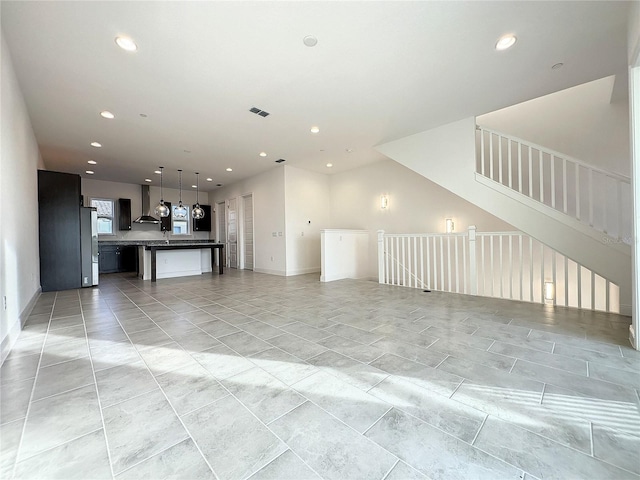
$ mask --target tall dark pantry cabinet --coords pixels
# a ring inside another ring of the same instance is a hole
[[[81,177],[77,175],[43,170],[38,170],[38,177],[40,276],[42,292],[81,288],[81,251],[80,238]]]

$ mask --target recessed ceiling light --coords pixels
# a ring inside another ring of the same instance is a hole
[[[221,187],[222,185],[223,184],[218,184],[220,183],[216,184],[217,187]]]
[[[308,46],[309,47],[313,47],[318,44],[318,40],[315,36],[311,35],[308,35],[304,37],[303,40],[304,45]]]
[[[86,170],[86,173],[92,175],[94,174],[94,171],[88,170]]]
[[[312,126],[310,130],[312,134],[313,133],[316,134],[317,132],[318,134],[320,130],[318,126]]]
[[[138,115],[143,118],[147,118],[148,116],[147,114],[141,113]]]
[[[192,185],[192,188],[197,188],[197,185]]]
[[[328,163],[327,162],[326,167],[330,168],[334,166],[333,165],[332,163]]]
[[[96,165],[97,163],[96,161],[92,160],[88,160],[88,162],[87,163],[92,165]]]
[[[347,148],[344,150],[348,153],[352,153],[354,151],[353,148]]]
[[[559,63],[554,64],[551,68],[554,70],[556,70],[562,68],[564,64],[561,62]]]
[[[155,174],[159,174],[163,173],[159,170],[154,171]]]
[[[94,147],[98,148],[102,147],[102,144],[98,143],[100,142],[93,142],[92,141],[90,145]]]
[[[228,172],[232,172],[234,170],[231,168],[226,168],[227,173]]]
[[[211,178],[206,178],[206,181],[210,182],[214,179]]]
[[[265,152],[261,152],[260,151],[259,156],[264,157],[268,156],[267,155],[267,153]]]
[[[509,48],[515,44],[517,40],[517,38],[512,34],[506,34],[499,38],[495,46],[495,49],[499,51],[505,50]]]
[[[152,182],[152,180],[148,178],[147,179],[146,177],[145,182]]]
[[[115,116],[112,112],[108,111],[105,110],[105,111],[100,112],[100,114],[103,118],[110,119],[114,119],[115,117]]]
[[[137,50],[137,46],[133,40],[129,37],[125,36],[119,36],[115,38],[115,40],[116,44],[121,48],[126,51],[133,52]]]

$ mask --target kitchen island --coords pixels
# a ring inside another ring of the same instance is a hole
[[[192,275],[197,275],[208,272],[213,272],[216,260],[214,250],[218,250],[218,273],[223,274],[224,258],[224,245],[210,240],[172,240],[168,242],[159,240],[139,240],[125,240],[103,241],[99,242],[101,249],[117,247],[122,248],[135,247],[137,254],[136,269],[138,274],[142,279],[154,282],[160,278],[169,278]]]
[[[150,268],[151,282],[156,282],[157,278],[158,251],[165,252],[165,251],[188,250],[197,250],[210,249],[211,255],[211,269],[214,270],[215,260],[214,250],[219,249],[219,259],[218,264],[219,270],[219,274],[223,274],[224,244],[211,242],[194,242],[182,241],[174,243],[162,243],[147,245],[143,249],[150,252]],[[167,258],[165,258],[165,264],[169,263]],[[182,276],[185,274],[181,274],[176,276]],[[167,275],[163,278],[169,278]]]

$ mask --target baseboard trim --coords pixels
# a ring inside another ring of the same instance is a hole
[[[286,276],[286,272],[285,271],[277,270],[266,269],[254,268],[254,272],[258,273],[274,275],[281,276]]]
[[[360,280],[369,280],[370,278],[369,276],[357,277],[351,277],[347,275],[349,274],[336,274],[332,275],[321,275],[320,280],[322,282],[328,282],[345,279]]]
[[[0,345],[0,365],[2,365],[12,348],[34,307],[42,292],[41,287],[39,287],[34,293],[27,305],[19,316],[18,321],[14,323],[11,329],[2,341]]]
[[[292,276],[308,274],[315,273],[320,273],[321,269],[320,267],[308,267],[310,268],[297,269],[299,270],[288,271],[286,275],[288,276]]]

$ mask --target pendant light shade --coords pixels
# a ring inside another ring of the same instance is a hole
[[[157,216],[165,218],[169,216],[170,212],[169,208],[164,204],[163,195],[163,167],[159,167],[160,171],[161,193],[161,198],[160,203],[155,207],[155,212]]]
[[[199,188],[199,174],[200,173],[196,172],[196,181],[197,179],[196,186],[196,202],[195,206],[192,211],[192,217],[197,220],[204,218],[205,214],[204,210],[200,207],[198,198]]]
[[[174,209],[174,217],[181,219],[186,218],[188,214],[188,210],[183,204],[181,196],[182,191],[181,187],[182,177],[182,170],[178,170],[179,174],[179,202],[178,206]]]

